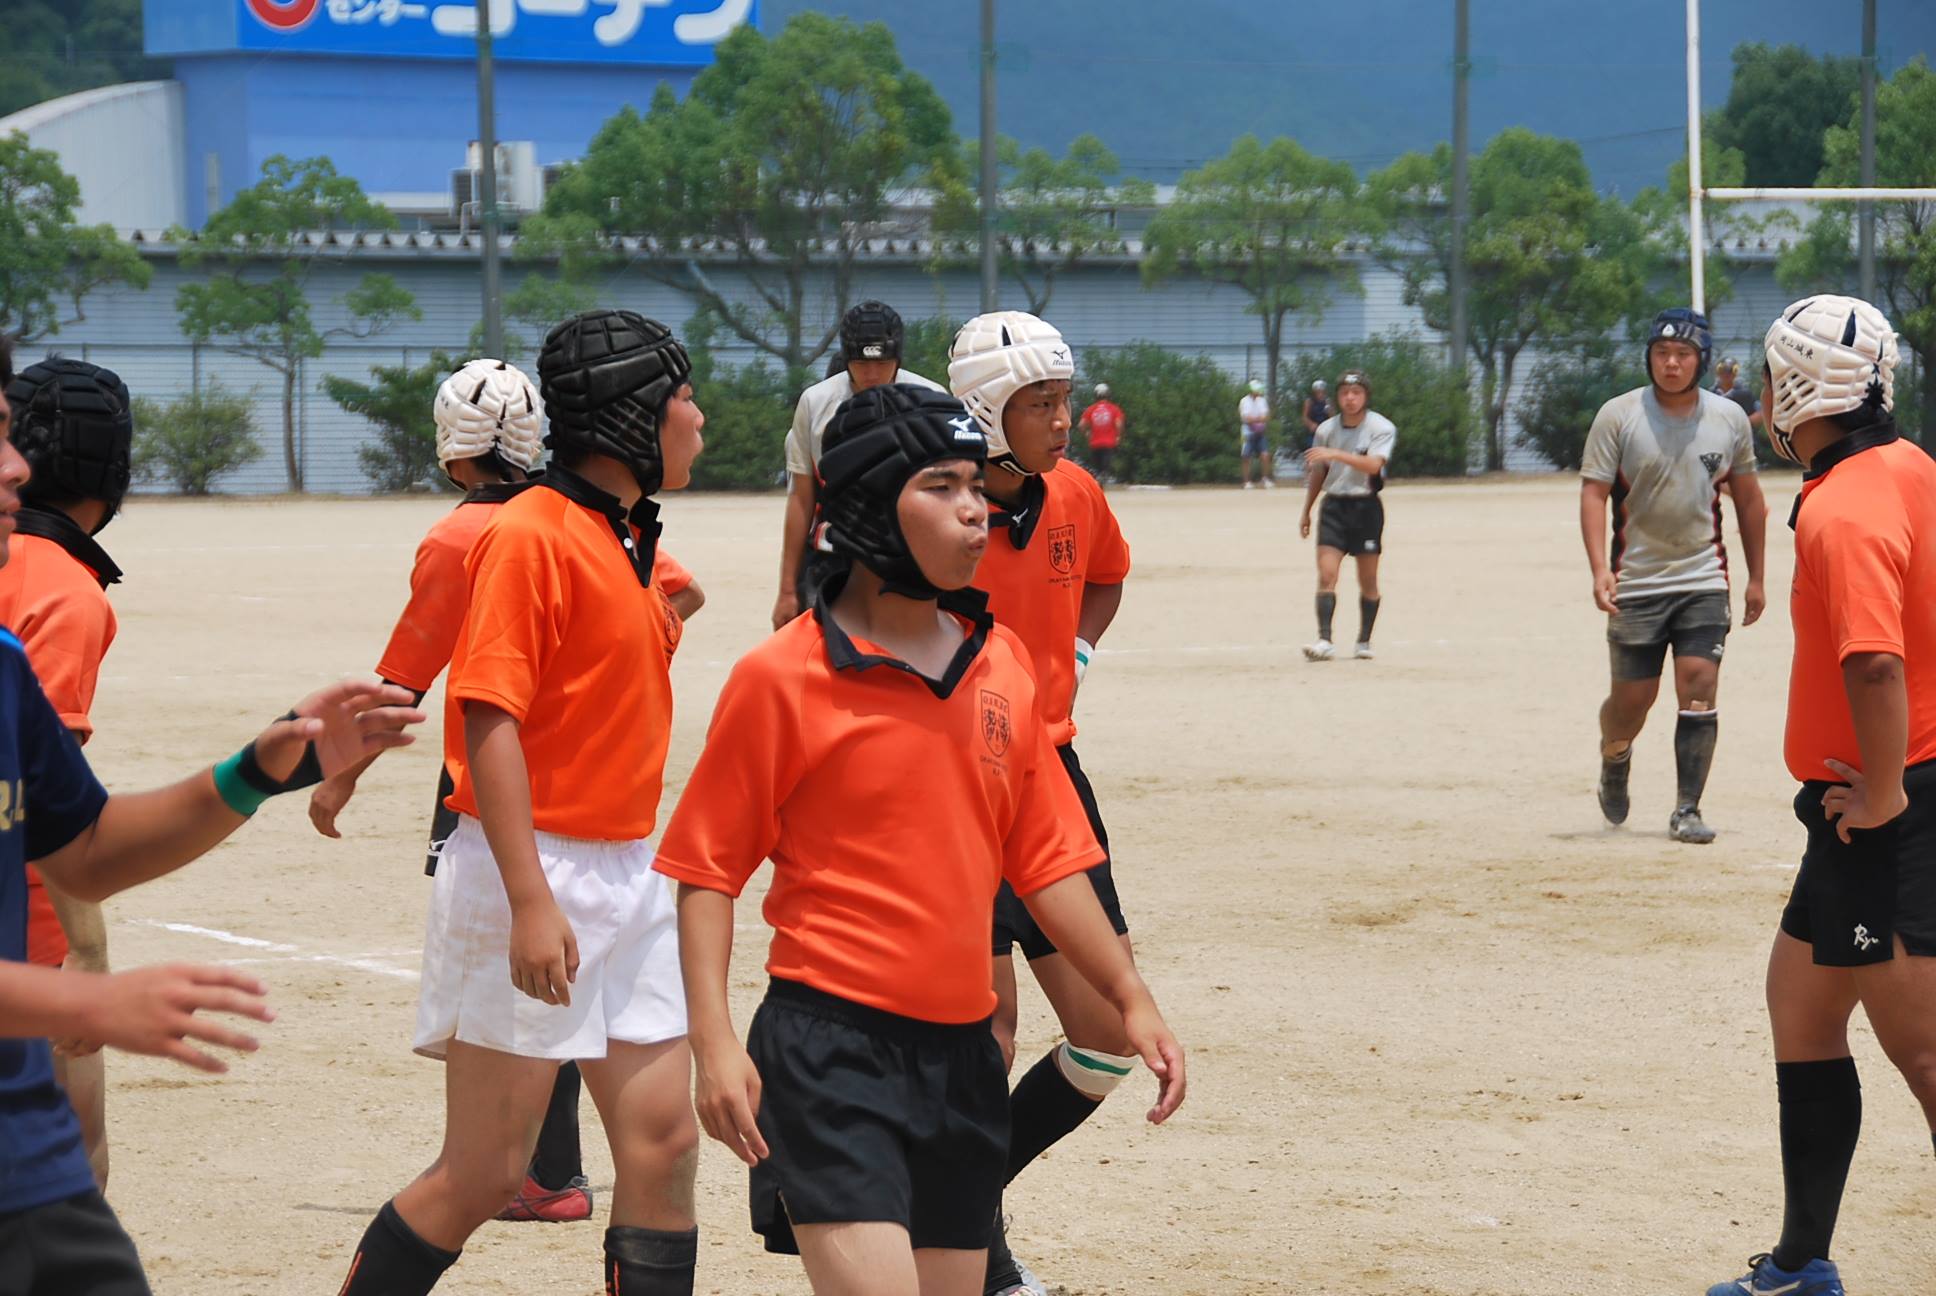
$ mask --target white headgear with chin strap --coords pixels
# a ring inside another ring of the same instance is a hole
[[[1055,326],[1022,311],[987,313],[969,321],[959,332],[950,351],[949,380],[952,392],[972,413],[988,441],[988,463],[1022,476],[1032,475],[1016,460],[1003,431],[1004,410],[1015,393],[1038,382],[1072,380],[1074,373],[1073,353]]]
[[[1768,407],[1768,431],[1772,447],[1785,460],[1801,462],[1792,443],[1793,432],[1807,421],[1861,408],[1876,393],[1883,413],[1893,410],[1893,375],[1900,356],[1892,324],[1876,307],[1860,299],[1838,295],[1818,295],[1792,303],[1770,327],[1763,346],[1771,380],[1762,398]]]
[[[443,381],[435,398],[434,413],[438,462],[445,466],[456,460],[482,457],[496,451],[510,464],[528,473],[542,450],[544,427],[543,404],[535,385],[523,372],[501,360],[482,358],[469,361]]]

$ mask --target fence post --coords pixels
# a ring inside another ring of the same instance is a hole
[[[191,342],[191,395],[199,397],[201,390],[201,347],[199,342]]]

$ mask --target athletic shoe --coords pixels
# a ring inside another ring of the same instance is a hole
[[[1263,479],[1263,485],[1266,490],[1271,490],[1276,488],[1275,478],[1267,477]]]
[[[1846,1296],[1837,1268],[1832,1262],[1819,1259],[1810,1261],[1802,1270],[1791,1273],[1780,1269],[1769,1254],[1760,1254],[1749,1258],[1750,1272],[1739,1279],[1714,1285],[1708,1289],[1707,1296]]]
[[[1682,806],[1675,811],[1670,820],[1670,837],[1676,841],[1692,844],[1709,844],[1717,837],[1715,831],[1705,823],[1698,808],[1694,806]]]
[[[1371,643],[1361,642],[1355,645],[1354,658],[1360,660],[1371,660],[1375,657]]]
[[[519,1193],[495,1218],[504,1221],[575,1222],[589,1219],[593,1213],[593,1196],[586,1177],[576,1177],[566,1187],[555,1190],[546,1189],[528,1174]]]
[[[989,1244],[984,1290],[984,1296],[1048,1296],[1046,1287],[1025,1265],[1011,1254],[1007,1244],[1005,1218],[998,1212]]]
[[[1629,782],[1633,749],[1629,747],[1625,755],[1617,759],[1603,757],[1598,789],[1599,804],[1607,823],[1617,826],[1625,822],[1630,811]]]
[[[1247,479],[1243,484],[1243,489],[1247,491],[1255,488],[1255,483]]]
[[[1304,647],[1303,652],[1308,661],[1316,662],[1333,660],[1335,653],[1335,649],[1332,643],[1324,638]]]

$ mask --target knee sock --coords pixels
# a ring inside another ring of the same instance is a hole
[[[1785,1200],[1782,1236],[1773,1253],[1776,1265],[1792,1274],[1814,1259],[1827,1259],[1843,1192],[1859,1135],[1861,1120],[1861,1092],[1854,1059],[1848,1057],[1820,1061],[1776,1064]]]
[[[397,1213],[393,1201],[385,1203],[362,1237],[339,1296],[427,1296],[443,1274],[459,1257],[460,1252],[442,1250],[419,1237]]]
[[[1698,807],[1706,784],[1714,755],[1718,733],[1718,710],[1680,711],[1675,733],[1678,793],[1678,805]]]
[[[1360,597],[1361,627],[1357,642],[1369,644],[1380,606],[1380,600]]]
[[[1065,1042],[1040,1059],[1015,1087],[1010,1099],[1011,1129],[1007,1177],[1010,1181],[1038,1156],[1093,1114],[1107,1095],[1128,1075],[1136,1060],[1073,1047]]]
[[[698,1229],[660,1230],[632,1227],[609,1227],[605,1234],[606,1296],[693,1296]]]
[[[1333,619],[1337,602],[1336,594],[1327,592],[1316,595],[1316,604],[1319,638],[1324,641],[1331,642]]]
[[[529,1170],[530,1177],[546,1190],[555,1191],[569,1187],[573,1180],[584,1176],[579,1127],[580,1070],[575,1062],[566,1062],[559,1069]]]

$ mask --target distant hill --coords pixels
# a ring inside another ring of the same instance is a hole
[[[1450,137],[1452,0],[998,0],[1000,131],[1058,151],[1085,129],[1101,136],[1135,172],[1162,181],[1221,152],[1241,133],[1289,134],[1314,151],[1349,160],[1361,173]],[[1580,140],[1600,186],[1627,195],[1663,181],[1668,164],[1685,149],[1684,7],[1680,0],[1633,0],[1613,5],[1577,0],[1480,0],[1472,5],[1472,141],[1475,149],[1504,127],[1519,125]],[[810,9],[889,25],[906,60],[934,82],[955,112],[958,131],[974,134],[978,109],[978,3],[970,0],[761,0],[761,26],[774,33],[795,13]],[[1703,6],[1703,99],[1716,107],[1727,97],[1731,49],[1745,40],[1799,44],[1817,53],[1859,54],[1860,5],[1797,0],[1706,0]],[[1917,54],[1936,51],[1936,3],[1881,4],[1877,53],[1885,76]]]

